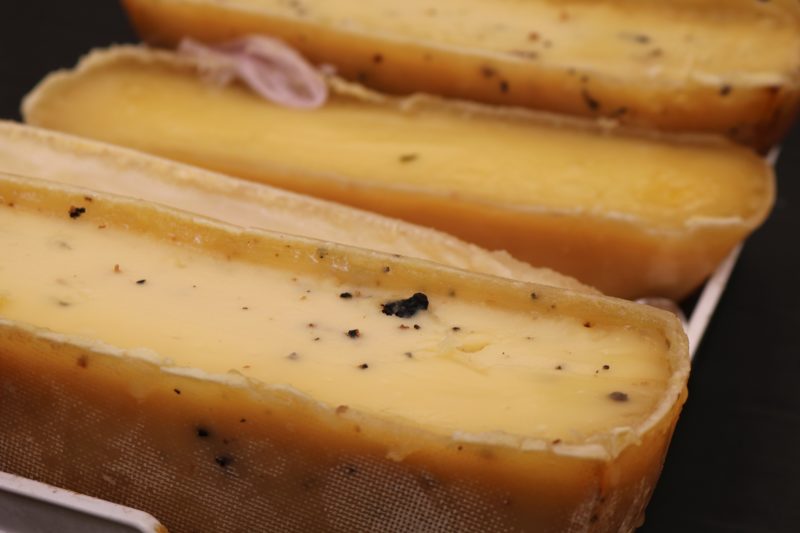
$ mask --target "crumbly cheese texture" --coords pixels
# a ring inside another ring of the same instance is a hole
[[[2,317],[76,337],[94,339],[128,350],[145,348],[169,359],[173,365],[219,375],[232,371],[257,381],[289,386],[334,408],[345,405],[363,412],[415,424],[435,432],[498,432],[568,442],[612,429],[640,425],[661,398],[670,372],[664,356],[665,341],[654,333],[553,314],[549,307],[532,301],[530,313],[510,311],[497,304],[463,301],[456,295],[430,294],[430,307],[404,319],[383,313],[382,304],[410,297],[418,286],[412,282],[405,291],[333,281],[271,265],[256,265],[218,259],[194,250],[179,248],[69,217],[67,205],[61,218],[47,218],[6,208],[0,210],[0,247],[7,251],[1,262]]]
[[[256,183],[244,181],[109,145],[11,122],[0,121],[0,168],[12,174],[34,177],[44,177],[48,180],[151,201],[245,227],[256,227],[429,260],[467,270],[576,290],[596,292],[574,279],[545,268],[536,268],[515,259],[503,251],[489,251],[437,231],[325,201]]]
[[[290,110],[268,103],[239,85],[222,87],[202,80],[202,65],[166,52],[126,48],[93,53],[73,72],[57,73],[45,80],[25,101],[25,120],[33,124],[125,145],[246,178],[356,206],[440,229],[491,250],[505,250],[518,259],[557,270],[612,295],[630,298],[649,296],[683,297],[697,286],[732,248],[764,219],[773,201],[773,176],[766,163],[750,151],[716,139],[638,136],[627,131],[605,130],[593,124],[426,97],[392,99],[333,81],[334,95],[323,108],[313,111]]]
[[[153,42],[173,44],[186,35],[214,42],[256,32],[281,37],[317,62],[334,64],[343,76],[388,92],[403,93],[421,91],[498,104],[523,106],[583,116],[603,117],[641,126],[676,131],[715,132],[764,148],[775,142],[787,128],[797,110],[800,81],[800,10],[794,0],[703,0],[699,1],[619,0],[584,1],[516,0],[373,1],[328,0],[126,0],[124,4],[142,37]]]

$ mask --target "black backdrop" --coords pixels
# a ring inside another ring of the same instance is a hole
[[[644,532],[800,532],[800,280],[800,126],[785,143],[778,165],[778,200],[769,221],[747,243],[696,358],[690,383],[690,397],[679,422],[660,483],[648,510]],[[0,118],[19,119],[18,105],[23,95],[50,70],[72,66],[89,48],[136,40],[117,2],[110,0],[4,0],[0,6]]]

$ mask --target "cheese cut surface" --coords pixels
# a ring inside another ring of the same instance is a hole
[[[719,132],[747,142],[768,145],[780,135],[796,110],[800,75],[800,8],[790,0],[768,2],[719,0],[670,2],[618,0],[569,2],[502,0],[391,1],[311,0],[301,2],[278,0],[240,0],[223,2],[204,0],[126,0],[125,5],[144,39],[171,44],[186,36],[218,41],[249,33],[278,35],[318,62],[335,64],[345,76],[387,91],[411,92],[424,91],[502,104],[522,105],[581,115],[609,117],[625,122],[678,130]]]
[[[42,177],[67,184],[143,199],[246,227],[257,227],[430,260],[458,268],[520,280],[590,292],[596,290],[547,268],[534,268],[500,251],[490,252],[437,231],[260,184],[239,180],[121,148],[10,122],[0,121],[0,170],[22,176]]]
[[[45,217],[8,208],[0,210],[0,248],[7,251],[0,273],[3,317],[76,337],[95,339],[126,350],[145,348],[169,358],[178,367],[198,368],[213,375],[234,371],[259,381],[288,385],[334,408],[339,405],[415,423],[435,432],[500,432],[566,442],[615,428],[642,424],[661,399],[671,374],[662,332],[608,325],[584,317],[526,313],[483,302],[463,302],[456,296],[430,295],[430,308],[406,319],[382,313],[382,304],[409,298],[425,280],[414,280],[406,291],[324,278],[285,267],[223,261],[200,251],[180,248],[126,232],[71,219],[66,205],[60,217]],[[608,396],[616,391],[626,394],[626,402],[614,401]],[[314,261],[325,261],[327,252],[321,244]],[[92,202],[83,201],[78,209],[92,210]]]
[[[216,531],[241,530],[255,523],[291,531],[306,527],[335,531],[367,526],[376,517],[351,496],[397,484],[396,498],[407,498],[405,475],[415,472],[433,492],[417,502],[446,497],[448,511],[438,511],[443,530],[464,530],[464,517],[478,509],[494,531],[528,528],[558,531],[594,524],[600,530],[628,530],[636,525],[654,483],[685,392],[688,364],[687,342],[676,317],[643,305],[449,269],[438,265],[323,242],[238,228],[122,198],[18,178],[0,179],[0,321],[0,421],[0,466],[13,472],[26,471],[91,494],[102,490],[106,479],[126,479],[123,492],[108,486],[111,495],[157,514],[171,530],[189,530],[203,523],[205,513],[245,491],[256,495],[204,524]],[[282,518],[267,518],[260,499],[291,496],[301,489],[303,512],[290,502]],[[359,477],[362,467],[366,478],[339,494],[319,494],[312,488],[341,474]],[[403,518],[378,518],[371,526],[392,531],[410,528],[415,511],[408,501],[395,510]],[[193,505],[179,506],[182,494],[147,476],[169,476],[175,486],[192,487]],[[62,465],[58,470],[40,470],[50,460]],[[324,501],[327,511],[317,517],[315,507]],[[61,446],[46,446],[55,434]],[[331,524],[333,515],[350,520]],[[236,512],[248,500],[248,512]]]
[[[586,124],[570,124],[552,117],[497,110],[422,97],[394,100],[336,84],[339,90],[324,108],[311,112],[286,109],[265,102],[240,86],[219,87],[200,81],[195,62],[164,53],[127,48],[92,54],[75,72],[53,74],[30,95],[24,106],[26,120],[33,124],[122,144],[251,179],[336,200],[442,229],[491,249],[505,249],[518,258],[561,271],[611,294],[627,297],[658,295],[679,298],[697,286],[727,252],[765,217],[773,198],[773,176],[764,162],[749,151],[720,142],[673,138],[638,137],[629,133],[601,131]]]

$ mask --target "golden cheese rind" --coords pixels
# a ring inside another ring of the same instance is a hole
[[[240,86],[216,87],[198,79],[202,63],[166,52],[126,47],[91,53],[74,71],[57,72],[44,80],[25,100],[23,112],[29,123],[137,148],[212,169],[364,208],[442,230],[487,248],[505,250],[518,259],[557,270],[612,295],[629,298],[661,296],[680,300],[696,288],[737,243],[764,220],[774,200],[774,177],[768,165],[751,151],[716,138],[638,134],[585,121],[420,96],[395,100],[333,79],[333,96],[324,108],[311,112],[290,111],[261,100]]]
[[[256,227],[429,260],[457,268],[525,281],[589,292],[598,292],[572,278],[546,268],[536,268],[515,259],[503,251],[488,251],[438,231],[257,183],[247,182],[119,147],[6,121],[0,121],[0,171],[23,176],[44,177],[48,180],[141,199],[199,214],[244,227]]]
[[[173,45],[186,36],[214,42],[249,34],[275,35],[289,43],[315,62],[334,64],[342,76],[391,93],[426,92],[496,104],[521,106],[581,116],[612,118],[627,124],[668,130],[718,133],[763,149],[775,143],[787,130],[800,104],[800,9],[795,1],[712,0],[675,2],[623,0],[553,2],[545,0],[522,2],[488,0],[432,2],[423,0],[404,2],[315,1],[285,2],[278,0],[124,0],[124,4],[138,33],[148,42]]]
[[[489,294],[496,305],[523,313],[533,305],[558,304],[558,313],[650,332],[663,338],[670,375],[659,402],[641,423],[624,431],[587,436],[585,442],[566,446],[509,435],[442,435],[354,409],[333,409],[288,387],[250,380],[238,374],[210,375],[201,370],[171,366],[168,355],[115,347],[11,321],[0,312],[0,469],[143,509],[160,518],[171,531],[207,530],[230,531],[273,529],[287,531],[418,530],[424,525],[447,531],[583,531],[628,531],[638,526],[661,467],[672,431],[685,396],[689,365],[687,341],[677,320],[668,313],[623,301],[463,272],[430,263],[326,243],[327,261],[317,259],[321,242],[235,227],[127,199],[23,179],[0,179],[0,209],[111,231],[141,235],[177,248],[192,248],[218,260],[277,265],[318,276],[369,283],[380,280],[387,286],[423,285],[434,298],[454,289],[467,301],[483,301]],[[90,194],[90,207],[75,218],[68,217],[64,206],[85,205]],[[274,250],[294,250],[274,260]],[[395,275],[380,274],[388,264]]]

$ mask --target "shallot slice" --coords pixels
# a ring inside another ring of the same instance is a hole
[[[214,81],[225,84],[237,78],[244,82],[255,92],[271,102],[287,107],[307,109],[318,108],[326,102],[328,94],[328,86],[321,74],[296,51],[280,40],[261,36],[251,36],[224,43],[212,45],[204,44],[190,38],[184,38],[178,48],[178,53],[198,59],[201,69]]]

